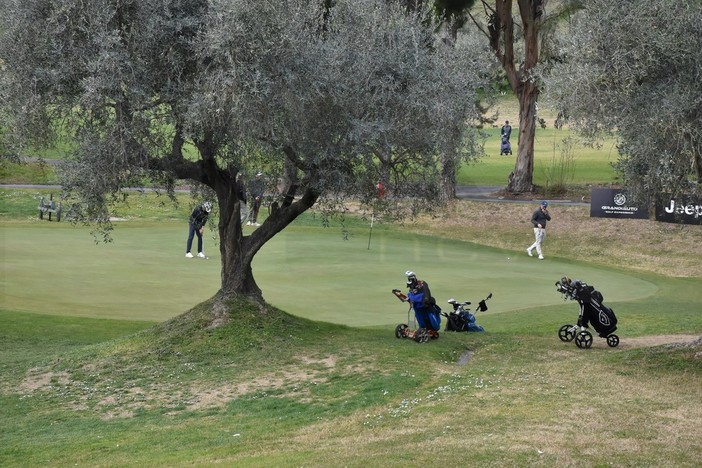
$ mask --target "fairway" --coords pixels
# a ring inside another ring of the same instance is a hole
[[[489,315],[563,303],[553,285],[563,275],[582,279],[597,286],[606,296],[608,303],[632,301],[654,294],[658,286],[633,274],[551,257],[544,262],[528,257],[520,244],[512,251],[499,250],[464,242],[404,234],[377,227],[368,246],[368,229],[351,229],[345,241],[339,229],[305,226],[293,226],[278,235],[261,250],[254,260],[254,273],[267,301],[292,314],[311,319],[360,327],[398,324],[407,319],[407,305],[399,302],[391,293],[392,288],[405,289],[405,270],[412,270],[429,283],[439,305],[447,311],[449,298],[477,302],[492,291]],[[209,260],[183,258],[187,232],[182,223],[168,222],[155,223],[131,222],[117,223],[112,244],[96,244],[88,230],[65,223],[34,222],[2,225],[2,310],[84,317],[154,321],[162,321],[182,313],[215,294],[219,287],[220,264],[218,251],[210,232],[205,235],[205,252],[210,256]]]
[[[555,180],[548,180],[549,171],[559,167],[560,161],[564,153],[564,139],[572,142],[572,155],[574,167],[572,173],[568,172],[572,179],[564,182],[576,184],[605,184],[616,183],[618,178],[612,166],[619,158],[614,139],[603,141],[594,146],[585,144],[577,135],[570,131],[549,127],[545,129],[537,128],[534,145],[534,163],[533,182],[540,186],[554,185]],[[517,128],[513,128],[513,135],[511,140],[513,155],[500,156],[500,141],[499,128],[492,128],[485,131],[487,138],[484,143],[485,155],[477,162],[462,166],[457,175],[457,185],[506,185],[510,173],[514,170],[517,153]]]

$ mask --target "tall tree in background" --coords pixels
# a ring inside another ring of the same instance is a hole
[[[547,80],[549,95],[565,113],[570,124],[587,133],[613,132],[619,141],[620,158],[617,165],[631,194],[642,201],[651,201],[660,192],[702,194],[702,52],[702,5],[699,1],[647,0],[625,1],[589,0],[584,3],[586,8],[576,16],[569,31],[565,35],[564,62],[553,69]]]
[[[534,144],[537,116],[537,103],[540,92],[540,84],[537,78],[537,66],[549,54],[544,54],[544,41],[561,18],[579,7],[579,1],[566,0],[555,2],[551,12],[547,13],[545,0],[516,0],[517,13],[514,17],[514,0],[497,0],[493,1],[481,0],[486,16],[486,21],[481,20],[476,13],[468,10],[467,14],[488,39],[491,48],[505,73],[510,88],[517,98],[519,106],[519,120],[518,151],[514,169],[508,179],[507,190],[514,193],[530,192],[534,190],[533,178],[534,162]]]
[[[440,198],[440,156],[466,159],[466,122],[477,118],[475,89],[484,86],[474,49],[445,46],[433,33],[421,11],[408,15],[406,10],[379,0],[351,0],[322,3],[318,0],[275,1],[225,0],[150,0],[126,2],[114,0],[5,0],[0,37],[2,115],[8,116],[6,137],[17,149],[28,143],[52,145],[58,135],[68,135],[75,149],[64,171],[64,186],[80,198],[79,213],[85,220],[109,224],[111,201],[147,180],[172,192],[177,180],[199,184],[216,199],[221,259],[220,301],[240,294],[262,303],[263,297],[251,269],[253,258],[265,243],[310,208],[334,210],[350,197],[370,204],[380,177],[391,194],[380,207],[395,214],[431,206],[427,201]],[[236,178],[239,173],[262,168],[282,186],[278,208],[251,235],[243,235]]]

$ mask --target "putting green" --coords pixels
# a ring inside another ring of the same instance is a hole
[[[293,314],[320,320],[357,326],[395,324],[406,320],[408,307],[390,294],[393,287],[405,291],[405,271],[410,270],[429,283],[433,295],[444,310],[448,310],[447,299],[468,300],[475,304],[492,292],[488,314],[504,313],[544,305],[563,304],[563,299],[555,290],[554,283],[564,275],[583,280],[598,287],[606,296],[608,303],[638,299],[656,293],[657,285],[627,274],[600,267],[572,262],[566,259],[549,258],[543,261],[528,256],[520,245],[517,252],[492,249],[470,243],[416,236],[374,232],[369,250],[367,232],[359,231],[346,242],[332,229],[310,231],[297,230],[282,234],[277,241],[265,246],[255,260],[254,271],[268,301]]]
[[[525,308],[563,303],[560,295],[555,292],[554,282],[564,275],[581,279],[599,288],[610,303],[637,299],[656,293],[657,285],[626,273],[556,258],[541,261],[527,256],[520,245],[512,252],[492,249],[468,243],[392,233],[387,230],[374,231],[369,250],[367,229],[351,230],[346,241],[337,228],[295,226],[278,235],[259,252],[254,263],[254,273],[267,301],[293,314],[318,320],[357,326],[393,324],[406,320],[407,306],[390,294],[393,288],[405,289],[405,270],[412,270],[429,283],[438,302],[446,311],[448,298],[477,302],[492,291],[489,314],[505,313]],[[64,315],[135,320],[164,320],[179,314],[213,295],[219,288],[220,269],[219,254],[211,233],[206,234],[205,249],[211,260],[184,259],[187,227],[181,223],[117,223],[112,244],[96,244],[88,229],[67,224],[38,222],[0,225],[2,265],[1,270],[2,309]]]

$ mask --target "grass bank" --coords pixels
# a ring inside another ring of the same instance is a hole
[[[517,316],[502,316],[506,329],[493,324],[486,334],[443,334],[440,339],[424,345],[393,338],[387,330],[353,328],[300,319],[270,308],[263,314],[246,303],[234,303],[225,312],[234,318],[224,327],[207,329],[211,316],[205,303],[184,315],[129,336],[93,345],[85,338],[95,323],[86,322],[82,333],[84,346],[70,346],[58,330],[42,334],[52,351],[31,364],[2,353],[5,376],[0,402],[0,462],[5,466],[87,465],[94,466],[177,466],[216,463],[241,466],[452,466],[557,465],[695,466],[702,451],[696,429],[702,421],[700,349],[686,345],[666,349],[642,341],[611,350],[599,341],[587,352],[551,336],[533,334],[516,322],[528,324],[544,311],[524,311]],[[27,332],[3,331],[17,339]],[[53,317],[35,316],[32,322],[40,323]]]

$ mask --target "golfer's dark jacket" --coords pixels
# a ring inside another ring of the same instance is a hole
[[[533,214],[531,220],[532,224],[536,229],[540,223],[543,228],[546,228],[546,223],[552,219],[549,214],[542,211],[539,207]]]
[[[263,180],[259,179],[255,179],[251,181],[249,188],[249,194],[252,199],[263,196],[264,191],[264,184]]]
[[[201,204],[195,208],[191,215],[189,219],[190,224],[194,225],[194,228],[198,230],[204,226],[207,222],[208,216],[209,215],[204,209]]]
[[[428,284],[422,281],[419,281],[418,287],[409,291],[407,295],[413,306],[414,310],[418,312],[423,311],[432,311],[434,307],[435,301],[431,295]]]
[[[505,140],[509,140],[511,135],[511,130],[512,130],[511,126],[507,125],[504,125],[501,129],[501,137],[507,139]]]

